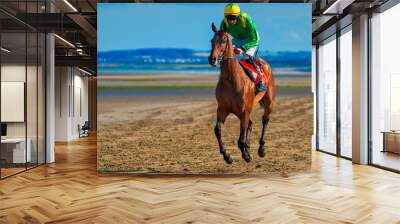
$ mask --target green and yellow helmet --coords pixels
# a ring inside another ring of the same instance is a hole
[[[224,10],[224,16],[239,16],[240,14],[240,8],[238,4],[234,3],[231,3],[227,5],[226,6]]]

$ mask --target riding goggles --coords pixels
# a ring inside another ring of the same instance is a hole
[[[224,17],[228,20],[237,20],[238,18],[238,16],[236,15],[227,15]]]

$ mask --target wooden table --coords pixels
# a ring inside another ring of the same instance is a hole
[[[4,159],[6,163],[20,164],[21,163],[31,162],[31,145],[32,143],[30,138],[24,139],[26,138],[4,138],[6,139],[1,139],[2,151],[2,158],[0,159]],[[26,149],[25,151],[25,145],[27,145]],[[26,142],[27,140],[28,144],[26,144],[25,140]]]
[[[384,134],[383,135],[383,148],[382,152],[390,152],[398,154],[400,154],[400,131],[384,131],[380,133]]]

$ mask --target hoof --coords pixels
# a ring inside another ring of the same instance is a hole
[[[232,164],[233,162],[233,157],[230,155],[226,155],[228,156],[224,157],[225,162],[228,164]]]
[[[250,154],[246,153],[242,153],[242,158],[247,162],[251,162],[251,158]]]
[[[260,146],[259,151],[258,149],[258,153],[259,157],[265,157],[266,153],[265,155],[265,147],[264,146]]]

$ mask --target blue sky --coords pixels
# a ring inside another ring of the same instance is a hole
[[[210,50],[210,40],[213,34],[211,30],[211,21],[218,26],[223,18],[223,10],[226,3],[98,3],[98,51],[145,48],[188,48],[198,50]],[[240,3],[241,11],[246,12],[253,18],[261,37],[260,50],[285,51],[311,50],[311,4],[287,3],[278,4],[274,3]]]

